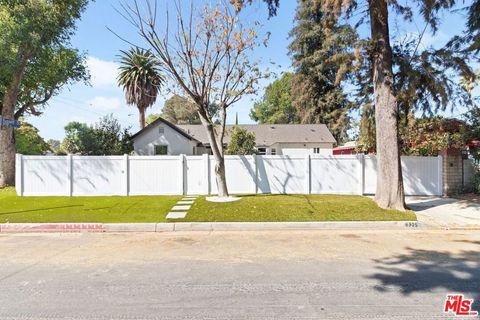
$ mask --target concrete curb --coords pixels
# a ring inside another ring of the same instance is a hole
[[[157,223],[108,223],[103,225],[106,232],[156,232],[156,227]]]
[[[16,223],[0,224],[0,233],[50,232],[164,232],[187,231],[250,231],[273,230],[360,230],[407,230],[425,228],[432,228],[417,221],[367,221],[365,222],[187,222],[165,223],[60,223],[50,223],[46,224],[38,223]]]
[[[106,227],[101,223],[38,223],[9,223],[5,224],[0,224],[0,233],[15,233],[38,232],[104,232]]]
[[[175,231],[249,231],[272,230],[330,230],[353,229],[366,229],[379,230],[402,229],[417,229],[423,227],[421,224],[416,221],[380,221],[378,222],[219,222],[189,223],[183,222],[175,223]]]

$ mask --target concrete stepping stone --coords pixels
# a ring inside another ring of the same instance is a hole
[[[181,211],[188,210],[192,207],[189,205],[175,205],[177,206],[173,206],[171,210],[174,211]]]
[[[185,201],[181,200],[183,201],[178,201],[177,204],[180,205],[191,205],[195,202],[193,201]]]
[[[168,219],[181,219],[186,217],[187,213],[188,212],[169,212],[166,217]]]

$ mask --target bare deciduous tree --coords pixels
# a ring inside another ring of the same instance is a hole
[[[239,13],[226,3],[210,4],[206,1],[203,8],[196,8],[192,1],[186,13],[179,1],[175,1],[175,22],[172,29],[168,8],[165,17],[166,25],[160,30],[157,25],[158,11],[157,1],[142,0],[142,7],[138,0],[134,0],[133,4],[122,4],[122,14],[138,31],[141,36],[149,45],[151,50],[163,64],[162,68],[176,89],[180,89],[196,106],[201,122],[207,131],[211,149],[215,159],[215,171],[219,197],[229,197],[226,181],[224,157],[224,141],[227,109],[246,95],[255,93],[259,80],[269,75],[261,71],[257,62],[252,61],[249,54],[265,41],[259,37],[253,28],[244,26],[239,19]],[[215,125],[211,107],[212,102],[218,106],[219,125]]]

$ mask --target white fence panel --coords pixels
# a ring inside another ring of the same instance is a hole
[[[124,177],[123,156],[73,156],[73,190],[72,195],[77,196],[104,195],[124,195]]]
[[[256,170],[254,156],[225,156],[225,163],[227,185],[230,193],[235,194],[256,193]],[[218,192],[214,168],[215,168],[215,163],[214,157],[210,157],[210,175],[211,193],[214,194]]]
[[[183,193],[183,175],[184,165],[181,157],[177,156],[137,156],[133,157],[129,157],[129,195],[174,195]]]
[[[215,194],[217,189],[214,171],[215,162],[213,157],[205,155],[201,156],[96,156],[92,157],[74,156],[59,157],[41,156],[17,156],[17,194],[22,195],[93,195],[158,195],[191,194]],[[227,183],[230,193],[317,194],[374,194],[376,186],[376,160],[374,156],[324,156],[318,155],[284,156],[226,156],[225,160]],[[406,195],[442,195],[442,162],[440,157],[401,157]]]
[[[70,195],[70,171],[68,157],[54,156],[28,156],[26,157],[22,157],[22,165],[21,163],[23,177],[22,182],[23,195],[27,196],[34,195],[43,196],[54,195]]]
[[[357,194],[361,193],[362,175],[362,163],[360,157],[344,155],[342,156],[317,156],[311,158],[311,192],[315,194]]]
[[[442,195],[443,191],[442,172],[442,164],[441,157],[424,157],[402,156],[402,170],[405,193],[407,195]],[[365,167],[364,194],[375,194],[376,190],[377,168],[377,161],[375,156],[365,156]]]
[[[258,193],[287,194],[300,194],[305,193],[306,189],[305,187],[307,178],[306,173],[307,171],[305,157],[301,156],[262,156],[257,158],[258,172]]]
[[[186,165],[187,167],[186,171],[187,175],[186,182],[186,194],[192,195],[199,194],[208,194],[208,181],[209,177],[208,172],[208,156],[186,156]]]
[[[377,161],[375,156],[365,156],[364,159],[364,181],[363,192],[366,194],[375,194],[376,190],[377,168]]]
[[[443,191],[442,172],[442,166],[441,157],[417,157],[405,156],[401,158],[402,160],[402,170],[405,193],[407,195],[442,195]]]

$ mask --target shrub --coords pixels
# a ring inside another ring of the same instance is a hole
[[[472,178],[472,184],[473,192],[477,194],[480,194],[480,172],[476,172]]]
[[[256,143],[255,134],[241,127],[236,126],[231,129],[231,138],[227,148],[225,152],[228,155],[250,155],[255,153],[255,147]]]

